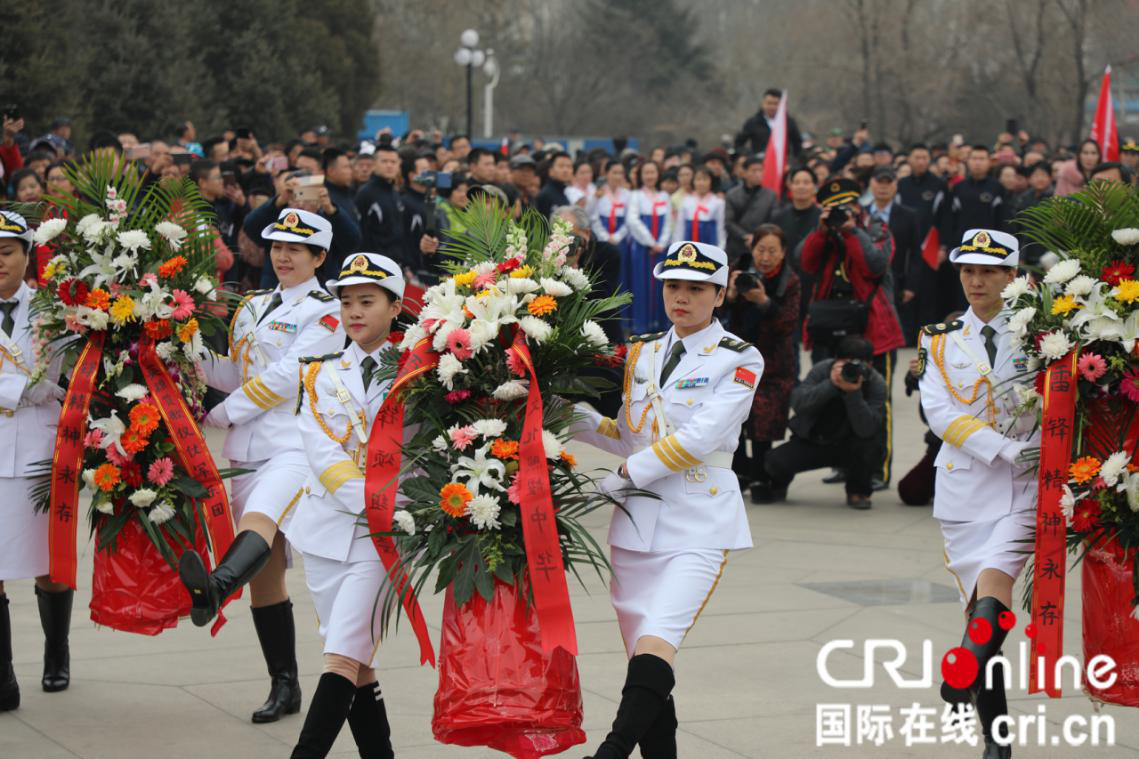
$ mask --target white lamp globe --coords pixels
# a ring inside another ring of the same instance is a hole
[[[479,42],[479,35],[477,31],[473,29],[468,29],[462,32],[460,40],[462,45],[469,48],[473,48],[477,46]]]
[[[466,48],[461,48],[455,52],[454,58],[456,63],[461,66],[466,66],[470,64],[472,56],[470,50]]]
[[[473,66],[477,67],[481,67],[485,61],[485,55],[483,51],[475,49],[472,53],[471,62]]]

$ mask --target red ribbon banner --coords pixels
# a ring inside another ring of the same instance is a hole
[[[175,382],[156,353],[153,339],[145,335],[140,340],[138,359],[143,376],[168,430],[182,468],[209,492],[199,501],[203,509],[205,525],[215,558],[223,556],[234,539],[233,520],[224,485],[199,427],[194,421]],[[219,612],[218,617],[210,633],[215,636],[225,622],[225,617]],[[241,595],[240,587],[222,606]]]
[[[429,662],[435,667],[435,655],[423,615],[413,592],[409,587],[409,579],[400,564],[400,558],[394,541],[389,535],[379,535],[391,531],[402,458],[404,405],[398,397],[399,391],[409,382],[438,365],[439,356],[430,348],[430,339],[424,339],[414,347],[399,372],[378,414],[368,442],[365,482],[365,508],[369,529],[373,536],[373,543],[397,592],[420,645],[421,663]]]
[[[67,584],[72,589],[76,589],[77,559],[76,545],[78,493],[80,485],[85,437],[90,402],[101,360],[106,333],[99,331],[91,334],[73,371],[64,401],[58,426],[51,475],[49,526],[49,571],[52,582]]]
[[[576,657],[578,651],[565,571],[556,527],[547,460],[542,440],[543,406],[532,358],[524,339],[524,333],[519,330],[510,349],[527,368],[531,380],[520,444],[519,480],[522,492],[522,514],[524,543],[544,650],[551,651],[560,646]]]
[[[1055,698],[1061,697],[1061,687],[1055,676],[1055,662],[1062,653],[1063,633],[1064,592],[1066,573],[1066,522],[1060,506],[1063,489],[1067,482],[1073,444],[1077,353],[1073,352],[1048,367],[1044,387],[1041,454],[1038,473],[1039,485],[1036,523],[1032,620],[1035,633],[1031,640],[1029,694],[1043,691]]]

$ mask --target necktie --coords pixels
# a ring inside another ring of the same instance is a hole
[[[377,363],[371,356],[366,356],[361,363],[361,371],[365,393],[369,389]]]
[[[283,303],[283,298],[281,293],[278,291],[273,294],[268,307],[258,320],[259,325],[265,318],[266,316],[273,311]]]
[[[5,302],[0,302],[0,309],[3,313],[2,321],[0,321],[0,327],[5,333],[11,337],[13,335],[15,324],[13,313],[19,304],[19,301],[9,301]]]
[[[669,377],[679,363],[683,354],[685,353],[685,348],[683,342],[678,340],[671,349],[669,357],[662,370],[660,381],[661,388],[665,385]]]
[[[986,325],[980,330],[985,340],[985,346],[988,357],[990,367],[994,367],[997,353],[997,347],[995,340],[996,331],[991,325]]]

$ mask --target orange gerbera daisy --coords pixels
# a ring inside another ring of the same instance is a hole
[[[160,319],[151,322],[147,322],[144,326],[147,335],[156,341],[164,339],[170,336],[173,332],[173,328],[169,320],[165,319]]]
[[[131,427],[138,429],[144,435],[148,435],[157,428],[160,420],[159,411],[157,407],[152,403],[144,401],[137,404],[130,410],[129,416],[131,423]]]
[[[144,450],[148,444],[149,440],[149,435],[136,427],[132,425],[123,433],[120,439],[120,444],[125,451],[133,456]]]
[[[535,316],[542,316],[551,313],[557,309],[557,302],[552,296],[546,295],[540,295],[530,302],[528,309],[531,314]]]
[[[517,459],[519,452],[519,445],[518,441],[499,438],[492,443],[491,450],[492,456],[501,459]]]
[[[94,481],[98,488],[106,492],[111,491],[120,481],[120,469],[112,464],[108,463],[104,463],[95,470],[94,477]]]
[[[560,458],[572,469],[576,468],[577,464],[576,459],[567,451],[563,450],[560,455]]]
[[[1101,462],[1092,456],[1083,456],[1071,465],[1070,470],[1072,479],[1078,483],[1082,484],[1090,480],[1096,476],[1100,470]]]
[[[177,336],[181,342],[186,343],[190,342],[199,329],[199,325],[197,319],[191,319],[180,327],[177,329]]]
[[[188,263],[186,258],[179,255],[165,261],[159,268],[159,273],[162,278],[170,278],[178,274]]]
[[[440,492],[440,508],[446,513],[454,517],[461,517],[467,512],[467,505],[473,496],[466,486],[453,482],[444,486]]]
[[[85,304],[88,308],[99,310],[107,310],[110,305],[110,297],[108,292],[102,289],[94,289],[88,295]]]

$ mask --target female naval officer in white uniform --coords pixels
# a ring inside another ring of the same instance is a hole
[[[284,579],[287,562],[285,539],[279,532],[302,493],[309,471],[304,445],[294,413],[300,357],[338,351],[345,343],[335,299],[322,289],[315,275],[332,243],[331,224],[319,215],[298,209],[283,208],[276,222],[267,226],[261,236],[272,244],[269,256],[280,283],[275,289],[252,294],[239,305],[232,320],[229,354],[204,363],[209,385],[230,394],[208,414],[207,424],[229,429],[223,452],[233,465],[253,472],[233,478],[232,491],[239,533],[214,572],[208,573],[200,557],[191,550],[183,554],[179,571],[193,602],[191,615],[195,625],[204,626],[215,616],[221,603],[242,585],[250,582],[252,616],[272,682],[269,700],[252,715],[253,723],[271,722],[300,710],[301,696],[297,674],[294,619]]]
[[[933,516],[939,521],[945,542],[945,564],[956,580],[969,625],[979,618],[988,621],[993,634],[985,644],[974,643],[966,633],[962,645],[976,655],[982,675],[971,689],[957,690],[943,683],[941,696],[951,703],[972,703],[977,710],[986,740],[985,759],[1003,759],[1011,754],[1010,746],[998,746],[991,737],[993,719],[1007,713],[1002,668],[995,667],[992,688],[982,688],[987,660],[998,654],[1007,633],[999,623],[1000,615],[1011,607],[1013,585],[1031,550],[1037,490],[1031,467],[1017,462],[1021,451],[1039,445],[1032,418],[1016,419],[1017,386],[1029,380],[1028,358],[1013,347],[1000,292],[1016,277],[1019,253],[1016,237],[998,231],[975,229],[967,231],[960,246],[951,252],[950,261],[956,268],[970,307],[958,321],[924,327],[920,333],[919,363],[921,403],[930,429],[944,441],[937,458]]]
[[[630,660],[625,684],[613,729],[593,756],[597,759],[626,758],[638,743],[644,756],[675,757],[677,721],[671,691],[675,683],[672,665],[682,641],[718,584],[730,551],[753,546],[737,477],[731,469],[732,456],[763,370],[763,359],[755,348],[725,331],[712,313],[722,303],[729,273],[726,252],[713,245],[678,240],[652,272],[663,284],[664,309],[673,326],[666,332],[633,339],[626,365],[623,389],[624,407],[617,420],[605,418],[588,406],[577,407],[584,418],[575,425],[576,437],[627,459],[600,487],[620,500],[629,487],[649,491],[660,498],[631,495],[623,501],[627,513],[615,509],[609,533],[613,574],[611,596]]]

